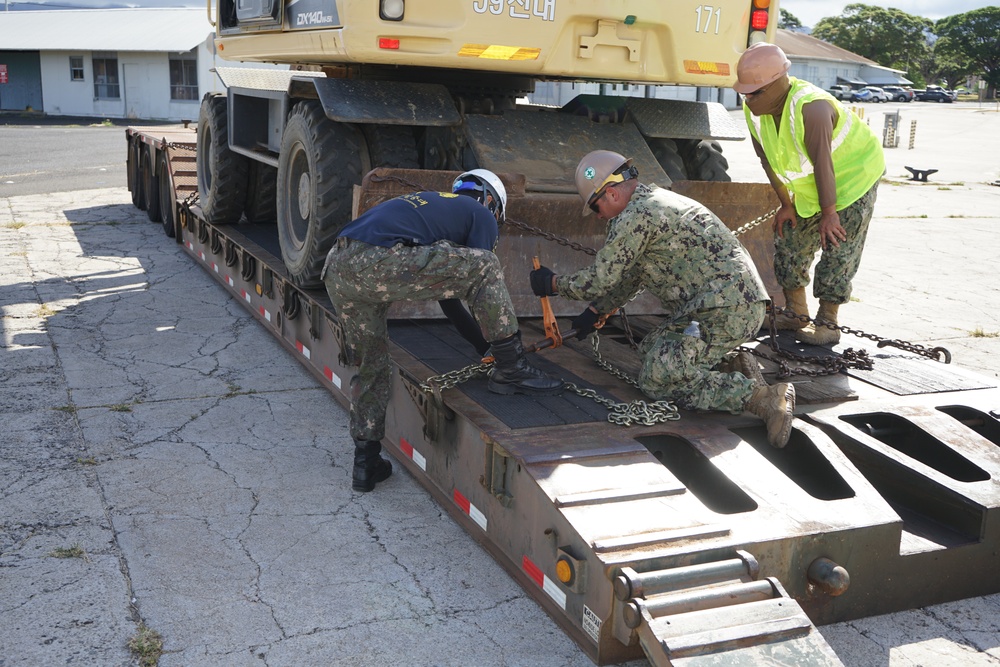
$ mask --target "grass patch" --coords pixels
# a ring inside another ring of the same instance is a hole
[[[42,318],[47,318],[55,315],[58,311],[54,309],[47,304],[43,304],[39,306],[35,316]]]
[[[67,405],[65,406],[60,406],[52,408],[53,410],[65,412],[70,413],[76,413],[78,408],[74,405]]]
[[[163,640],[160,634],[142,623],[139,626],[135,635],[128,640],[128,648],[138,659],[140,667],[156,667],[159,658],[163,652]]]
[[[15,222],[5,223],[4,227],[15,230],[20,229],[26,226],[26,223],[18,221],[13,221]]]
[[[97,460],[93,457],[77,457],[76,462],[81,465],[90,466],[97,465]]]
[[[976,329],[970,332],[971,337],[978,338],[1000,338],[1000,332],[988,332],[984,331],[981,327],[977,327]]]
[[[78,558],[85,561],[89,561],[85,550],[78,543],[68,547],[58,547],[48,554],[52,557],[64,559],[71,558]]]
[[[117,404],[109,406],[109,410],[116,412],[131,412],[133,407],[129,404]]]

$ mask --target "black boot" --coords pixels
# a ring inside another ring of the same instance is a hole
[[[555,395],[561,393],[563,389],[562,381],[552,378],[533,366],[526,359],[519,331],[506,339],[491,343],[491,350],[495,363],[488,382],[488,389],[495,393],[508,395],[518,393],[536,395]]]
[[[355,451],[353,473],[353,490],[361,492],[368,492],[373,490],[376,484],[385,480],[391,475],[392,471],[391,463],[380,456],[382,446],[380,441],[373,441],[355,440]]]

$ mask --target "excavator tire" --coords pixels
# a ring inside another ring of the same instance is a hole
[[[227,98],[223,95],[207,94],[201,104],[198,125],[196,163],[198,190],[203,215],[209,223],[221,225],[238,223],[242,217],[247,197],[249,162],[246,157],[232,151],[228,144],[228,133]]]
[[[327,253],[339,231],[351,218],[353,186],[361,184],[364,137],[351,126],[330,120],[317,101],[308,100],[296,103],[289,116],[283,134],[277,176],[277,226],[282,259],[294,282],[301,287],[308,289],[322,286],[321,271]]]
[[[141,150],[141,176],[146,202],[146,211],[149,221],[158,223],[162,221],[160,206],[159,182],[156,175],[152,158],[148,149],[144,146]]]
[[[728,168],[728,161],[722,154],[722,149],[718,141],[702,140],[686,140],[680,148],[689,180],[724,182],[730,182],[731,178],[727,172]]]
[[[648,138],[647,142],[654,156],[673,183],[675,181],[687,180],[688,177],[683,159],[679,151],[677,143],[675,140],[667,138]]]
[[[420,168],[415,138],[411,127],[395,125],[364,125],[364,134],[367,144],[372,168],[382,167],[406,169],[415,169]]]
[[[245,216],[249,222],[254,223],[275,222],[277,213],[276,203],[277,197],[277,169],[268,164],[252,160],[249,166],[248,189],[245,208]]]

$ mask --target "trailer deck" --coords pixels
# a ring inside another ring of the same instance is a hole
[[[800,401],[791,440],[784,450],[770,448],[763,423],[751,417],[679,410],[680,419],[650,426],[609,424],[607,406],[572,391],[556,397],[496,396],[487,391],[481,374],[442,391],[427,380],[478,363],[472,348],[445,323],[416,308],[389,322],[395,370],[386,427],[388,449],[476,541],[480,542],[599,665],[645,656],[655,665],[841,664],[814,626],[1000,591],[1000,571],[994,566],[1000,538],[1000,390],[989,380],[900,348],[848,341],[874,361],[872,370],[854,369],[828,376],[793,376]],[[295,287],[281,266],[273,225],[210,226],[191,200],[175,195],[176,237],[180,245],[347,407],[352,368],[345,364],[343,331],[325,293]],[[612,403],[643,399],[637,389],[597,367],[589,344],[569,339],[563,346],[533,355],[539,366]],[[629,375],[639,362],[614,318],[601,334],[601,355]],[[806,356],[823,357],[831,350],[800,345],[783,334],[778,345]],[[545,338],[542,322],[529,316],[521,321],[526,344]],[[656,313],[629,317],[637,337],[655,326]],[[503,256],[524,258],[525,236],[513,235]],[[761,356],[765,377],[773,383],[779,365]],[[748,347],[772,355],[766,335]]]

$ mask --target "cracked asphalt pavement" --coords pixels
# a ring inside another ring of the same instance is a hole
[[[401,469],[370,495],[350,491],[351,446],[344,409],[251,316],[154,224],[132,207],[123,180],[113,187],[0,197],[0,667],[65,665],[124,666],[138,664],[126,645],[141,623],[163,635],[162,666],[410,665],[414,666],[583,667],[593,664],[505,572]],[[860,329],[951,349],[957,363],[993,379],[1000,377],[1000,288],[994,268],[1000,192],[987,184],[997,178],[1000,119],[958,106],[932,113],[982,130],[980,179],[969,154],[936,160],[938,183],[908,184],[901,163],[918,155],[888,150],[890,183],[883,184],[853,302],[842,309],[845,321]],[[1000,666],[1000,595],[989,596],[829,626],[820,629],[848,667]],[[736,180],[763,180],[749,147],[725,145]],[[933,114],[921,127],[933,137]]]

